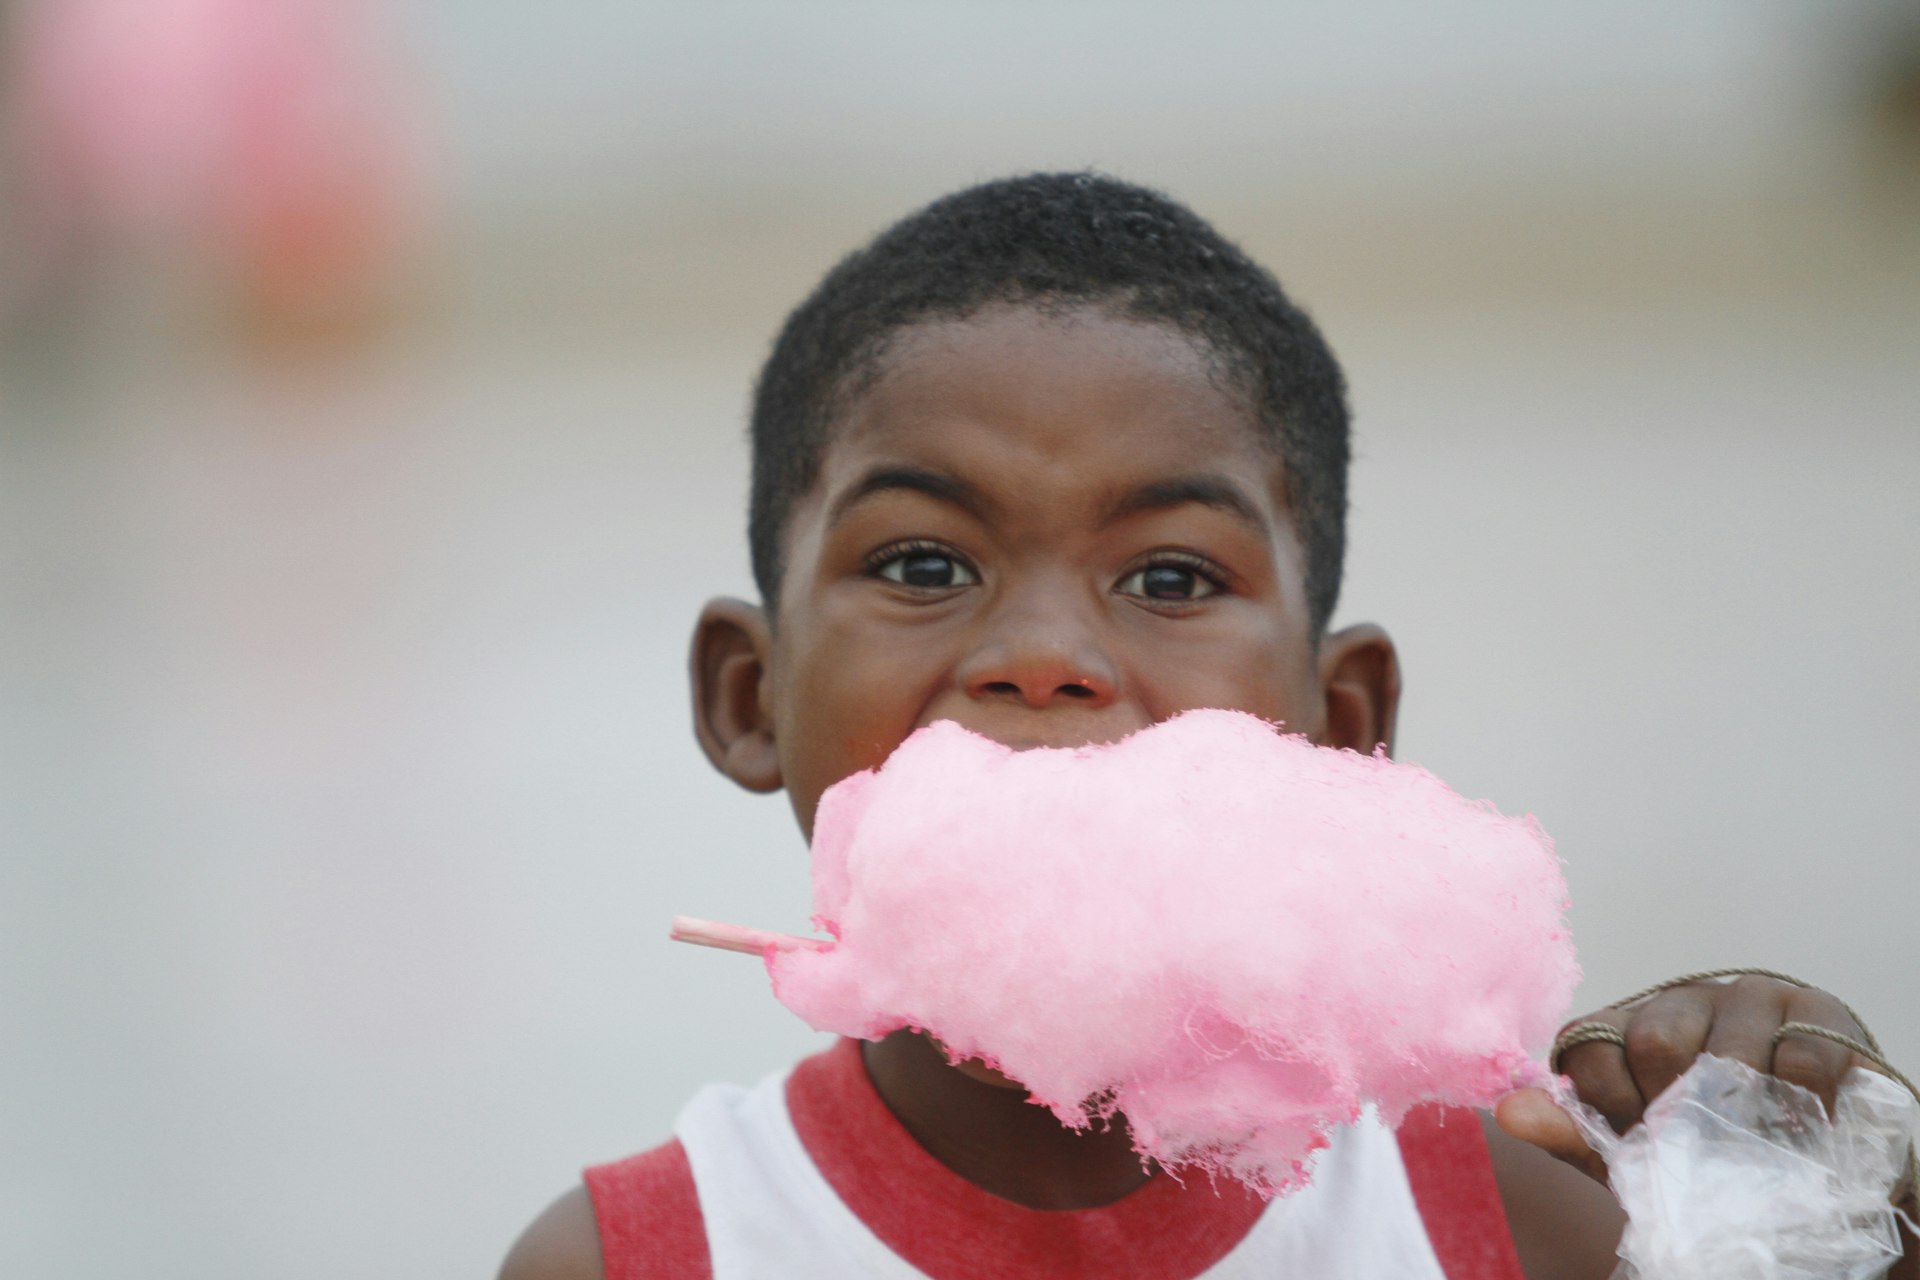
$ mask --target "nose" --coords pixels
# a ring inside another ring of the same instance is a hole
[[[978,642],[956,672],[966,693],[975,700],[1017,702],[1035,710],[1063,704],[1095,709],[1114,702],[1117,682],[1114,663],[1100,640],[1095,622],[1054,599],[1008,609],[990,619]]]

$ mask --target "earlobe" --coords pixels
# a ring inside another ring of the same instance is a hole
[[[757,792],[774,792],[783,786],[768,687],[772,646],[770,628],[763,608],[739,600],[719,597],[704,606],[694,632],[690,658],[695,734],[712,765],[744,788]]]
[[[1319,674],[1325,700],[1324,744],[1370,754],[1379,745],[1391,753],[1402,683],[1395,645],[1383,628],[1373,624],[1358,624],[1327,635],[1320,646]]]

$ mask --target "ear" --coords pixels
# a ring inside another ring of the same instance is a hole
[[[770,693],[771,632],[763,608],[736,599],[716,598],[703,607],[693,636],[690,659],[695,734],[713,766],[750,792],[778,791],[783,784],[776,745]]]
[[[1345,747],[1368,755],[1381,744],[1391,753],[1402,681],[1395,646],[1386,632],[1375,624],[1358,624],[1325,636],[1319,649],[1319,676],[1325,699],[1326,720],[1323,741],[1328,746]]]

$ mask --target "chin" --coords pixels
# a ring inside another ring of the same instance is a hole
[[[952,1064],[954,1068],[969,1079],[1001,1089],[1025,1091],[1024,1085],[987,1064],[980,1058],[966,1058]],[[928,1037],[944,1056],[948,1056],[946,1047],[933,1037]]]

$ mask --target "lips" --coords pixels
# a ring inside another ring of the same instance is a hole
[[[950,721],[972,733],[1017,752],[1045,749],[1074,749],[1117,742],[1149,726],[1151,721],[1130,716],[1123,719],[1115,715],[1085,716],[1065,710],[1049,710],[1042,712],[1030,712],[1019,718],[981,715],[977,712],[964,716],[938,715],[915,727],[923,730],[928,723]],[[1043,719],[1049,722],[1043,726],[1035,722]]]

